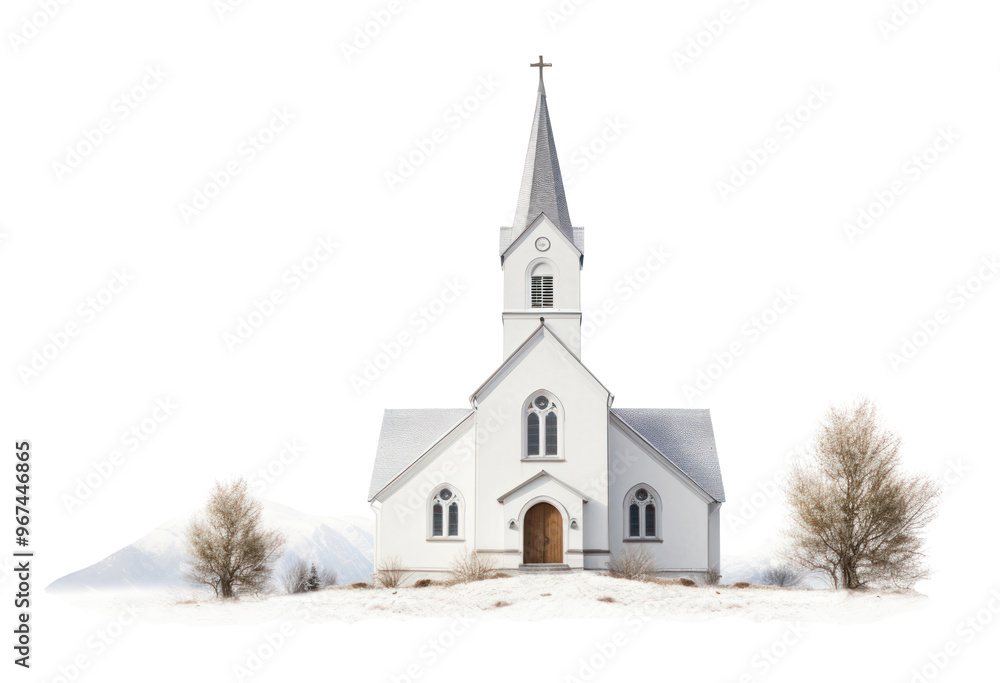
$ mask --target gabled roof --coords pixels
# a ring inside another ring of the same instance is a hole
[[[474,412],[470,409],[387,409],[384,414],[377,452],[369,492],[369,502],[424,454],[451,432],[462,422]]]
[[[544,470],[540,470],[538,473],[519,484],[514,488],[498,497],[498,502],[502,503],[512,495],[538,479],[542,478],[546,478],[558,484],[580,498],[584,504],[588,502],[587,495],[576,489]]]
[[[574,229],[570,217],[548,109],[544,84],[540,77],[535,109],[513,226],[509,228],[501,228],[500,253],[505,253],[510,244],[535,221],[540,214],[545,213],[555,226],[583,253],[582,228]]]
[[[609,395],[609,404],[613,399],[613,395],[582,362],[579,358],[559,337],[546,323],[542,322],[522,343],[469,397],[470,402],[475,404],[477,398],[492,382],[503,374],[506,369],[510,367],[526,353],[531,343],[546,333],[550,335],[594,382],[597,385]]]
[[[725,502],[725,495],[709,409],[625,409],[611,409],[612,415],[618,417],[621,421],[717,502]]]

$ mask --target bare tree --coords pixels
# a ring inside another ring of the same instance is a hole
[[[928,478],[902,472],[899,437],[884,427],[877,409],[869,399],[863,398],[848,407],[830,408],[821,424],[812,453],[793,468],[784,487],[790,513],[788,559],[800,567],[824,573],[835,588],[858,588],[869,585],[909,586],[930,574],[924,562],[924,528],[936,516],[941,487]]]
[[[304,559],[300,559],[295,562],[291,563],[280,576],[280,584],[287,594],[295,594],[307,591],[307,583],[309,575],[309,565]]]
[[[203,512],[190,523],[186,534],[187,550],[190,557],[186,572],[191,581],[213,587],[218,598],[235,598],[242,594],[258,594],[266,591],[271,577],[273,563],[282,555],[285,539],[279,531],[264,529],[260,521],[262,504],[249,494],[246,479],[239,478],[229,483],[216,482]]]
[[[336,570],[324,567],[319,572],[320,587],[325,588],[331,586],[335,586],[337,581],[338,575]]]

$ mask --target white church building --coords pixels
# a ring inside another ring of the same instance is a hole
[[[661,575],[698,577],[720,566],[720,509],[725,496],[709,410],[693,409],[633,409],[612,407],[615,396],[581,361],[581,274],[584,252],[584,231],[570,220],[541,73],[544,62],[539,59],[540,80],[520,191],[512,227],[500,227],[499,253],[503,277],[503,360],[497,369],[470,393],[469,407],[450,409],[390,409],[384,414],[368,499],[376,514],[375,569],[397,562],[415,578],[447,572],[455,556],[474,551],[493,556],[504,570],[604,570],[610,557],[637,545],[649,550]]]

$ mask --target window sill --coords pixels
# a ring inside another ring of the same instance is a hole
[[[627,537],[623,539],[623,542],[628,543],[663,543],[663,540],[659,538],[647,537]]]
[[[562,456],[523,456],[521,459],[522,462],[534,462],[539,461],[543,462],[560,461],[565,461],[566,458]]]
[[[460,536],[456,537],[448,536],[435,536],[425,539],[429,542],[464,542],[465,538]]]

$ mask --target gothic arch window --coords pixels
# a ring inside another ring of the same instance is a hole
[[[652,487],[645,484],[639,484],[631,489],[625,497],[624,506],[625,536],[627,540],[661,540],[660,517],[659,513],[661,508],[659,496]]]
[[[428,539],[433,540],[457,540],[463,538],[464,530],[464,500],[458,493],[455,487],[445,484],[437,488],[430,497],[428,509],[429,517],[428,524],[429,528]]]
[[[562,436],[560,427],[562,422],[561,403],[550,392],[543,391],[534,393],[524,404],[524,458],[560,458],[562,454]]]
[[[555,269],[551,263],[543,260],[535,263],[529,267],[528,290],[530,308],[554,308],[554,291]]]

